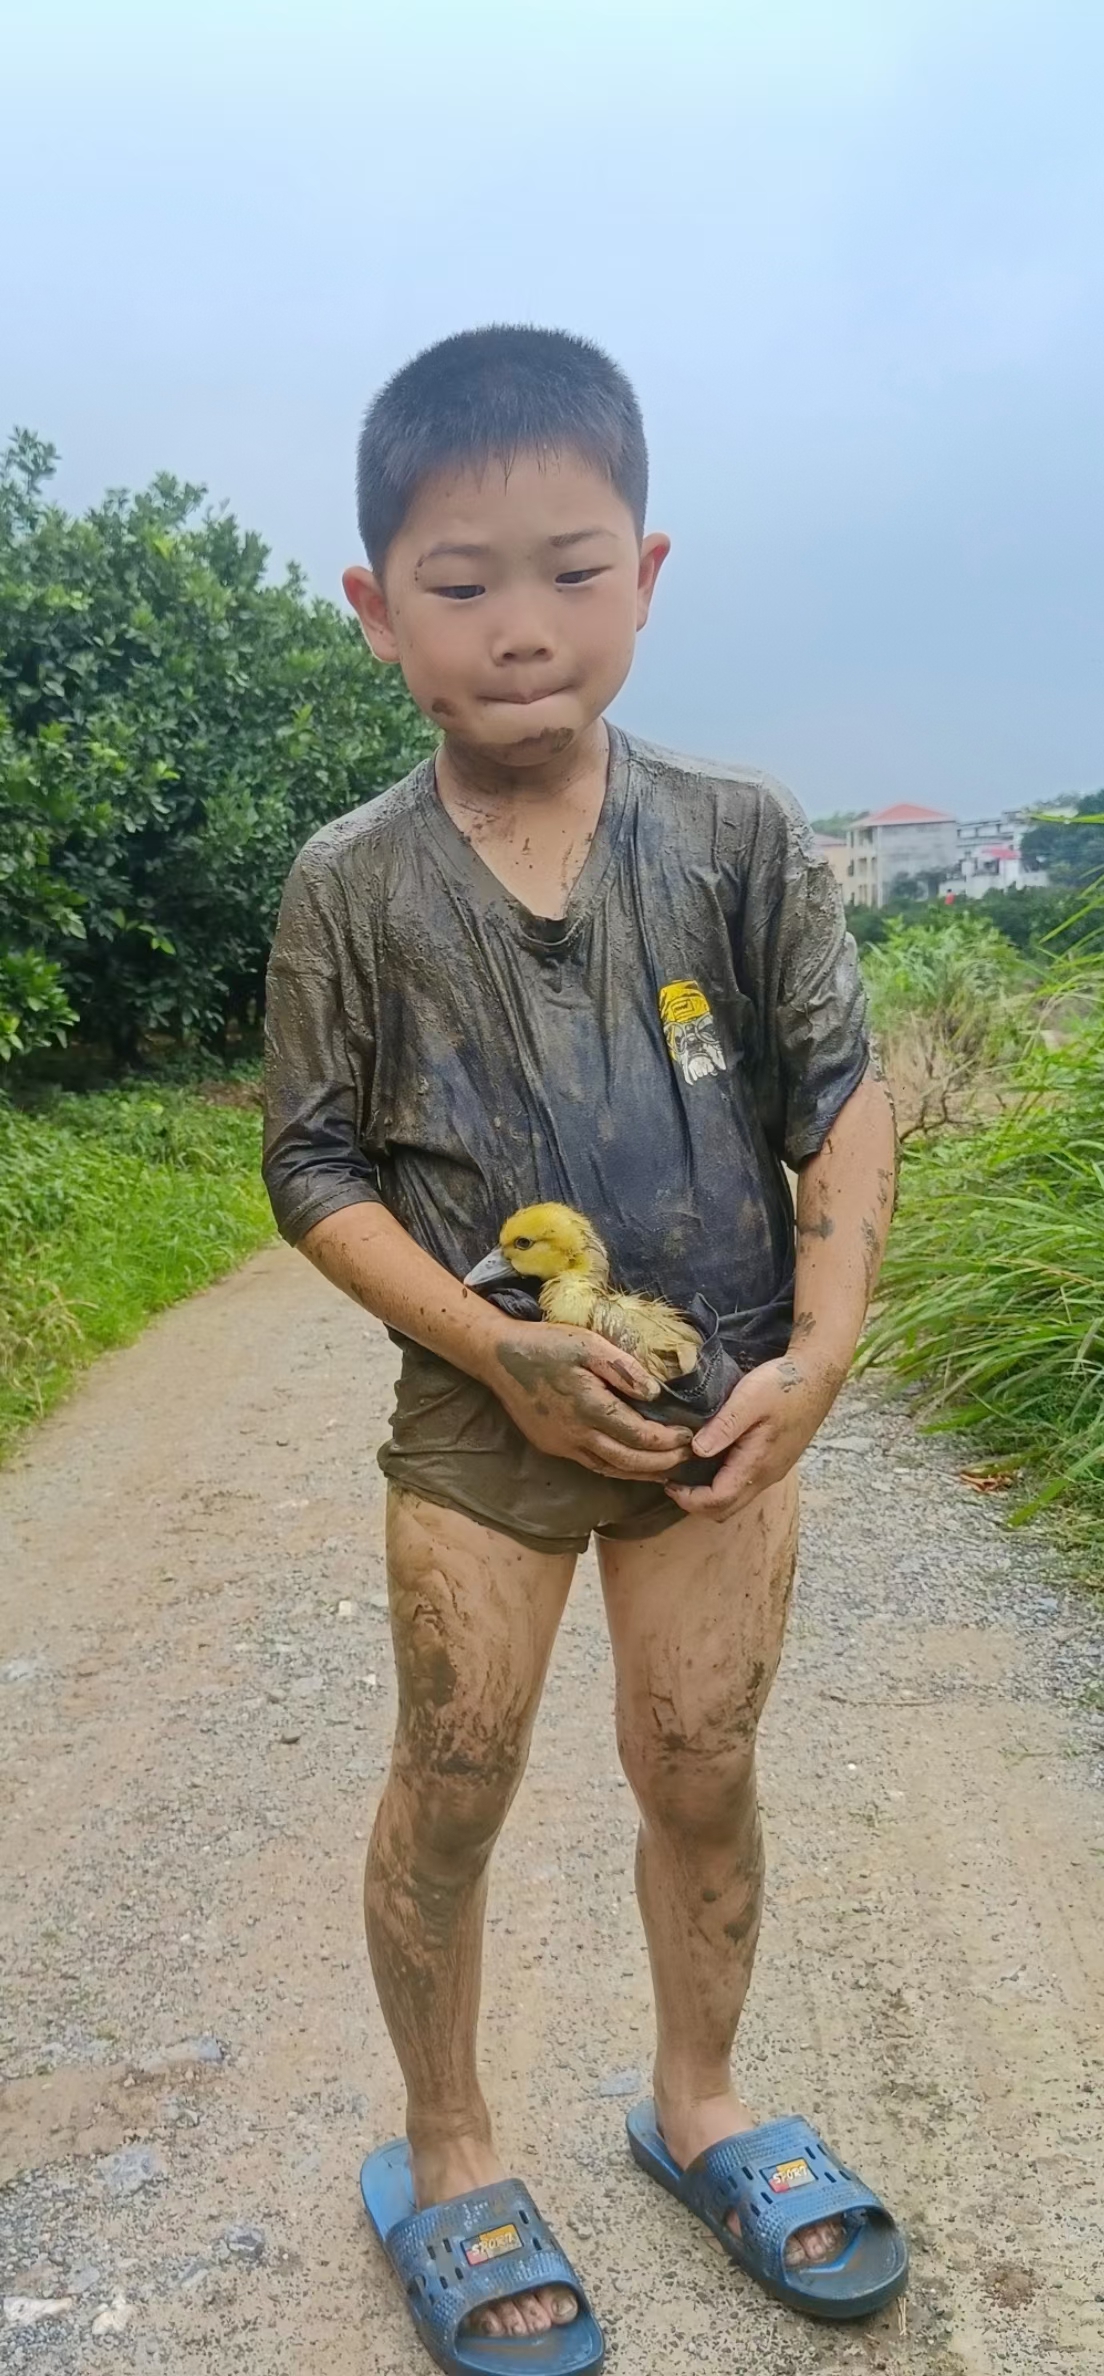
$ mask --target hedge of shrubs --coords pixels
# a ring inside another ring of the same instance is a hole
[[[204,502],[204,490],[161,475],[141,494],[114,493],[78,518],[48,500],[56,452],[27,430],[15,432],[0,465],[0,1056],[25,1057],[74,1031],[127,1063],[151,1037],[219,1046],[258,1017],[266,955],[282,884],[294,852],[320,823],[386,788],[432,745],[432,732],[413,707],[398,675],[372,662],[353,620],[309,593],[297,569],[272,583],[262,540]]]

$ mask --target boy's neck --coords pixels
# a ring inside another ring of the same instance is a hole
[[[604,796],[609,754],[609,735],[604,719],[599,716],[581,737],[574,738],[565,750],[553,752],[532,766],[518,767],[446,736],[435,761],[438,793],[450,812],[485,811],[492,803],[504,810],[570,801],[572,795],[584,797],[600,783]]]
[[[447,741],[436,756],[437,795],[453,822],[498,879],[532,914],[547,919],[562,918],[586,859],[604,805],[610,738],[601,718],[576,743],[533,768],[509,768]]]

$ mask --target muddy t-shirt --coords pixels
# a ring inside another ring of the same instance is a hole
[[[443,809],[429,760],[390,792],[322,829],[300,853],[286,887],[268,976],[266,1179],[280,1231],[293,1243],[324,1217],[360,1200],[381,1200],[417,1241],[458,1277],[492,1246],[507,1215],[525,1203],[554,1198],[584,1211],[608,1244],[615,1284],[688,1305],[701,1295],[723,1316],[726,1342],[749,1363],[783,1349],[792,1315],[793,1215],[782,1162],[795,1166],[816,1152],[868,1065],[864,995],[837,888],[794,801],[766,777],[677,758],[611,729],[608,789],[594,839],[562,920],[536,918],[499,881]]]

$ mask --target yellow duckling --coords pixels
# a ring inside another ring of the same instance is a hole
[[[503,1225],[496,1250],[470,1272],[466,1284],[480,1288],[503,1282],[513,1275],[540,1280],[539,1302],[545,1317],[556,1324],[593,1330],[637,1358],[653,1378],[664,1382],[690,1373],[702,1350],[699,1334],[663,1301],[611,1288],[608,1251],[585,1216],[558,1202],[544,1202],[516,1211]]]

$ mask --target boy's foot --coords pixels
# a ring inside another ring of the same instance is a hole
[[[480,2142],[452,2140],[436,2148],[410,2149],[417,2207],[424,2209],[503,2180],[508,2174],[492,2148]],[[487,2305],[469,2316],[462,2330],[492,2338],[539,2334],[574,2321],[578,2310],[577,2296],[565,2287],[545,2287]]]
[[[724,2094],[689,2105],[680,2111],[672,2105],[661,2107],[657,2092],[657,2116],[660,2133],[673,2160],[684,2170],[700,2154],[728,2138],[759,2126],[756,2116],[731,2090]],[[786,2244],[785,2261],[789,2267],[833,2261],[844,2248],[848,2235],[842,2220],[820,2221],[798,2229]],[[742,2231],[737,2213],[730,2212],[726,2224],[737,2238]]]

